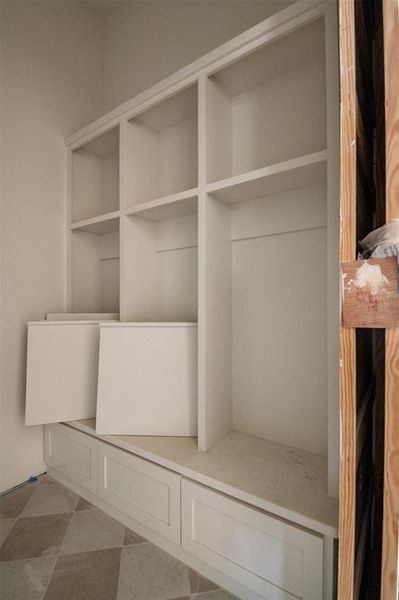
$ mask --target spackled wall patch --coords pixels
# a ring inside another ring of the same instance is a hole
[[[383,328],[399,326],[399,288],[398,265],[396,258],[362,260],[342,263],[343,297],[343,323],[345,327],[370,328]]]

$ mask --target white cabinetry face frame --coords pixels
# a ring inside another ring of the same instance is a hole
[[[97,495],[97,451],[98,441],[94,438],[90,437],[64,425],[58,424],[45,425],[45,464],[63,474],[91,492]]]
[[[182,479],[182,542],[183,548],[203,560],[215,565],[218,569],[269,600],[292,600],[297,597],[306,600],[321,600],[323,596],[323,538],[256,510],[190,481]]]
[[[180,482],[181,478],[179,475],[103,442],[99,442],[98,453],[98,493],[100,498],[176,544],[180,545]]]

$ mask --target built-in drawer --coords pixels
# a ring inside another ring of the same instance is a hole
[[[99,466],[99,496],[105,501],[161,535],[180,545],[180,475],[104,443],[99,442],[98,456]]]
[[[285,522],[202,486],[182,479],[182,545],[186,550],[269,600],[323,600],[323,539],[315,534],[293,526]]]
[[[97,494],[97,448],[98,444],[97,440],[91,437],[64,425],[60,424],[45,425],[45,460],[46,464],[92,492]]]

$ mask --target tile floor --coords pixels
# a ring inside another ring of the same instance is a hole
[[[234,600],[231,595],[104,513],[48,476],[43,474],[38,480],[0,497],[0,596],[2,600],[218,600]]]

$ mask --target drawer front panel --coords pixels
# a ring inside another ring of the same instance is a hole
[[[100,442],[98,455],[99,465],[99,496],[107,502],[153,530],[180,545],[180,476],[163,468],[104,443]]]
[[[45,460],[47,465],[55,469],[94,493],[97,493],[97,449],[98,443],[96,439],[72,429],[62,424],[53,424],[45,426]]]
[[[256,592],[271,600],[292,600],[297,597],[306,600],[321,600],[323,596],[323,540],[316,535],[294,527],[286,523],[187,480],[182,480],[182,543],[184,548]]]

